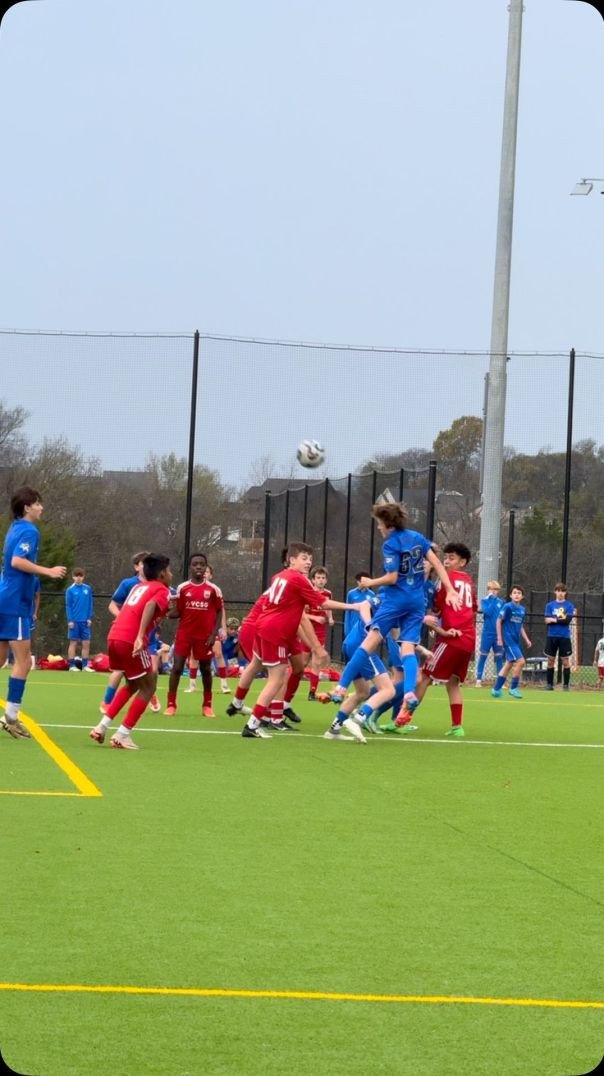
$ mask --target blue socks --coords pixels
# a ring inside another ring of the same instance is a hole
[[[7,701],[10,703],[20,704],[22,700],[26,683],[26,679],[20,679],[13,676],[9,676],[8,683]]]

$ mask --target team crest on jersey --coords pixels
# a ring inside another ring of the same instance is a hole
[[[19,547],[22,552],[25,553],[29,553],[31,548],[31,547],[30,543],[26,542],[22,542]]]
[[[203,595],[206,600],[210,599],[211,595],[211,591],[209,590],[205,590]]]

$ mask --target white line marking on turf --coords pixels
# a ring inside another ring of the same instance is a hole
[[[504,746],[544,748],[604,749],[604,744],[579,743],[538,742],[474,740],[466,737],[463,741],[464,744],[482,746]],[[145,726],[137,726],[136,733],[159,733],[197,735],[240,736],[241,730],[209,729],[159,728]],[[398,736],[394,735],[372,736],[367,742],[419,743],[440,745],[450,747],[460,742],[449,738],[435,739],[424,737]],[[271,738],[278,739],[300,739],[304,738],[323,739],[323,733],[305,733],[300,731],[291,736],[279,732]],[[89,730],[91,725],[47,723],[38,722],[44,728]]]

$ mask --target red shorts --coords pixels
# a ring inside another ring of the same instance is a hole
[[[291,646],[288,642],[284,641],[277,643],[264,639],[260,635],[256,635],[253,648],[254,655],[258,657],[264,666],[275,666],[288,664]]]
[[[247,661],[251,661],[253,654],[255,635],[255,627],[253,624],[249,626],[244,622],[239,629],[238,638],[238,644]]]
[[[428,658],[423,666],[423,670],[431,679],[447,682],[451,676],[456,676],[462,684],[465,680],[472,653],[455,647],[445,640],[440,640],[434,649],[432,658]]]
[[[206,641],[198,638],[194,639],[187,635],[180,635],[177,631],[174,643],[174,656],[179,656],[187,659],[191,655],[196,660],[203,663],[211,661],[213,654],[212,647],[208,648]]]
[[[600,679],[604,679],[604,666],[600,665],[598,665],[598,675]]]
[[[108,655],[111,671],[122,671],[128,680],[139,679],[147,673],[152,670],[152,659],[150,654],[145,648],[137,655],[132,655],[133,643],[120,640],[108,640]]]

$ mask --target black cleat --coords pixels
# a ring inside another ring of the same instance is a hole
[[[297,724],[301,723],[302,719],[290,706],[286,706],[283,712],[283,715],[287,720]]]
[[[316,695],[315,691],[311,690],[310,690],[307,697],[308,701],[317,701],[316,699]]]
[[[268,734],[265,730],[261,728],[253,729],[246,724],[242,730],[242,737],[247,738],[270,738],[270,734]]]
[[[271,725],[272,730],[279,732],[293,732],[298,730],[295,729],[284,720],[277,722],[272,722]]]

